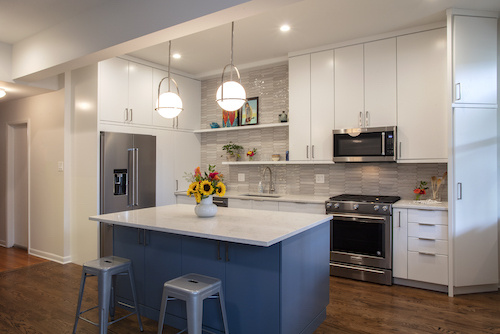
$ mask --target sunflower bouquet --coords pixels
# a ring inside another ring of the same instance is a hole
[[[200,167],[195,168],[194,174],[190,174],[186,173],[186,180],[191,183],[187,191],[187,194],[190,198],[193,194],[198,204],[201,200],[215,194],[219,196],[224,196],[226,191],[226,187],[223,182],[223,175],[216,171],[215,170],[215,165],[209,165],[208,172],[201,173]]]

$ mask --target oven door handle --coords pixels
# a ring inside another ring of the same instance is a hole
[[[361,216],[358,216],[350,214],[333,214],[334,219],[335,218],[346,218],[350,220],[358,222],[377,223],[382,223],[386,221],[388,217],[372,216],[365,215]]]

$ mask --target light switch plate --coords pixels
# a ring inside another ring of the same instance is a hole
[[[316,183],[321,184],[325,183],[325,178],[324,174],[315,174],[315,179]]]
[[[245,174],[243,173],[238,173],[238,182],[244,182],[245,180]]]
[[[63,172],[64,170],[64,162],[62,161],[58,161],[58,170],[59,172]]]

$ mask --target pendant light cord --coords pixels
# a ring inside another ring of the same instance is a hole
[[[168,58],[167,69],[168,85],[168,92],[170,92],[170,66],[171,50],[171,41],[169,41],[169,45]]]
[[[234,66],[233,61],[233,52],[234,28],[234,21],[232,22],[231,35],[231,45],[230,62],[231,66],[230,77],[231,82],[233,78],[233,71],[232,67]]]

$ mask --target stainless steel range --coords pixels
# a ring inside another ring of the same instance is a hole
[[[333,218],[331,223],[330,270],[331,275],[373,282],[388,285],[392,285],[392,205],[401,198],[397,196],[376,196],[343,194],[331,197],[325,204],[327,214],[332,214]]]

